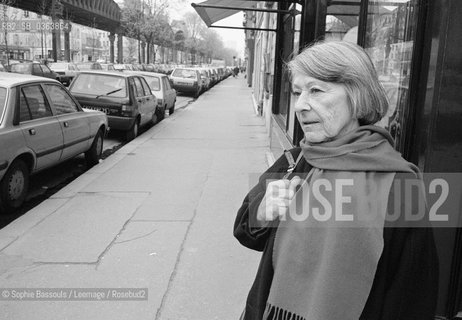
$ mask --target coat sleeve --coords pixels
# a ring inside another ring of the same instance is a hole
[[[288,167],[288,163],[285,156],[283,154],[271,167],[260,176],[258,184],[252,188],[245,198],[238,212],[234,225],[234,235],[241,244],[251,249],[259,251],[263,251],[271,231],[275,224],[270,224],[266,227],[260,228],[255,228],[251,226],[256,226],[256,217],[258,208],[265,194],[267,181],[281,179],[284,175]],[[300,152],[300,148],[295,148],[291,150],[292,155],[296,158]]]

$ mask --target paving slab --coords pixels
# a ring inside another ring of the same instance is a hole
[[[147,300],[141,301],[57,301],[0,301],[0,306],[4,319],[24,320],[37,319],[69,319],[76,320],[99,319],[123,320],[130,319],[154,319],[157,312],[161,305],[163,298],[175,269],[189,223],[185,222],[130,222],[123,231],[97,267],[93,265],[81,266],[60,264],[56,265],[41,265],[31,268],[24,265],[18,266],[13,281],[8,281],[9,287],[14,288],[24,287],[31,288],[62,288],[66,290],[73,288],[99,288],[103,293],[108,288],[147,288]],[[0,285],[4,282],[5,274],[1,274],[0,279]]]
[[[94,194],[79,194],[67,202],[53,213],[36,225],[1,252],[7,255],[17,255],[40,262],[94,263],[120,232],[128,220],[132,217],[147,195],[142,193],[133,193],[127,194],[106,192]]]
[[[176,276],[159,319],[186,319],[191,320],[214,319],[227,320],[238,319],[244,305],[246,297],[255,276],[260,253],[243,248],[232,235],[232,228],[236,212],[242,202],[243,197],[236,193],[227,192],[227,190],[242,190],[246,188],[248,183],[247,177],[242,176],[226,181],[218,177],[211,177],[206,184],[197,212],[185,245]]]

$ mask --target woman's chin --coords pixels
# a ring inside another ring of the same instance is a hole
[[[315,144],[324,142],[328,140],[329,140],[327,136],[311,133],[305,133],[305,141],[310,144]]]

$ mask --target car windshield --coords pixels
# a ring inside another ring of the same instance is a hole
[[[147,76],[143,78],[145,78],[148,84],[151,89],[151,90],[156,91],[160,91],[160,79],[156,77],[153,77]]]
[[[176,77],[187,78],[196,78],[196,71],[192,70],[184,69],[176,69],[172,75],[172,76]]]
[[[16,64],[11,65],[11,72],[20,73],[25,73],[23,74],[30,73],[31,67],[33,65],[29,64],[18,63]]]
[[[6,95],[7,91],[6,88],[1,88],[0,86],[0,123],[2,122],[2,118],[4,107],[5,109]]]
[[[126,82],[124,77],[113,76],[109,75],[89,74],[81,74],[75,78],[70,91],[75,94],[88,94],[92,95],[101,96],[109,95],[112,97],[127,97]]]

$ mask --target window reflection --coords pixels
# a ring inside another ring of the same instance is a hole
[[[347,1],[332,1],[327,8],[325,34],[325,38],[327,41],[332,40],[342,40],[357,43],[358,33],[358,28],[361,0],[349,0]]]
[[[385,88],[390,104],[388,114],[377,124],[388,129],[395,140],[395,148],[402,152],[404,147],[404,139],[405,125],[409,110],[409,100],[408,96],[411,64],[414,47],[417,18],[417,0],[370,0],[368,7],[368,15],[365,42],[365,49],[369,54],[377,70],[379,78]]]

